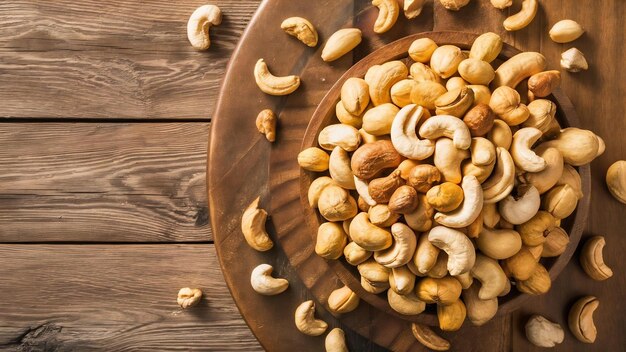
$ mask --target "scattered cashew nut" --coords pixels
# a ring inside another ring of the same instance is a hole
[[[343,330],[339,328],[333,328],[328,334],[325,339],[325,348],[326,352],[347,352],[349,351],[346,344],[345,338],[345,334]]]
[[[597,331],[593,319],[593,314],[599,305],[599,300],[593,296],[585,296],[578,300],[571,308],[568,317],[568,324],[571,331],[578,340],[585,343],[592,343],[596,341]]]
[[[356,28],[345,28],[337,31],[329,37],[323,49],[321,56],[324,61],[329,62],[337,60],[352,50],[362,42],[362,31]]]
[[[327,330],[328,324],[322,320],[316,319],[314,315],[315,313],[315,303],[311,300],[309,300],[304,302],[298,306],[295,312],[295,324],[298,330],[304,334],[311,336],[318,336],[323,334]]]
[[[244,211],[241,222],[241,228],[246,242],[254,249],[258,251],[267,251],[273,247],[273,243],[265,229],[265,224],[267,216],[267,212],[263,209],[259,208],[260,197],[257,197]]]
[[[291,17],[286,19],[282,22],[281,27],[286,33],[297,38],[301,42],[310,47],[314,47],[317,46],[318,40],[318,34],[314,26],[309,21],[304,18],[300,17]]]
[[[180,289],[178,293],[177,299],[177,303],[182,307],[180,308],[186,309],[196,305],[200,302],[203,294],[200,289],[194,288],[185,287]]]
[[[379,8],[379,12],[378,16],[374,25],[374,32],[380,34],[384,33],[391,29],[396,22],[398,18],[400,10],[398,0],[373,0],[372,3],[375,6]]]
[[[602,252],[606,242],[603,236],[594,236],[587,240],[581,251],[580,261],[583,269],[592,279],[599,281],[605,280],[613,276],[613,272],[611,268],[606,265],[604,261]]]
[[[277,118],[273,111],[269,109],[266,109],[261,111],[258,115],[256,119],[256,126],[259,132],[265,135],[266,139],[270,142],[274,142],[276,135],[276,124]]]
[[[412,332],[414,336],[420,343],[426,347],[435,351],[447,351],[450,347],[450,343],[435,333],[429,326],[417,323],[412,323],[411,328]]]
[[[525,326],[526,336],[530,342],[537,346],[551,348],[563,342],[564,338],[564,332],[560,325],[552,322],[540,315],[533,315],[528,321]]]
[[[265,93],[271,95],[279,96],[291,94],[293,92],[300,86],[300,77],[293,75],[280,77],[272,75],[270,72],[267,65],[263,59],[259,59],[256,64],[254,70],[254,74],[255,80],[259,88]]]
[[[517,13],[508,17],[505,20],[503,24],[504,28],[508,31],[514,31],[519,30],[528,26],[535,16],[537,12],[538,6],[538,0],[523,0],[521,10]]]
[[[288,287],[289,283],[286,279],[278,278],[273,278],[271,275],[273,268],[270,264],[261,264],[252,271],[250,281],[253,289],[258,293],[265,295],[276,295],[281,293],[285,291]]]
[[[187,35],[189,41],[193,47],[199,50],[207,50],[211,44],[209,33],[210,27],[220,25],[222,20],[222,14],[220,8],[214,5],[204,5],[197,8],[190,17],[187,24]]]

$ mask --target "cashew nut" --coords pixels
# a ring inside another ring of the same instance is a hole
[[[599,281],[605,280],[613,276],[613,272],[610,267],[607,266],[604,261],[602,251],[605,245],[605,240],[603,236],[594,236],[588,239],[582,249],[580,260],[582,267],[587,274],[593,279]]]
[[[434,212],[434,210],[427,201],[426,197],[424,195],[418,194],[418,205],[413,213],[403,214],[406,222],[412,229],[416,231],[423,232],[430,230],[432,226],[432,219]]]
[[[433,53],[438,46],[432,39],[428,38],[421,38],[414,41],[410,46],[408,53],[412,60],[416,62],[425,63],[429,62]],[[418,0],[414,2],[424,2],[424,0]],[[405,0],[405,6],[407,2],[411,0]]]
[[[329,155],[324,151],[319,148],[315,147],[311,147],[306,149],[299,153],[297,158],[299,166],[308,171],[321,172],[328,170],[329,166]]]
[[[390,91],[391,97],[393,104],[389,104],[391,105],[396,104],[393,106],[402,107],[411,104],[411,93],[419,83],[413,79],[405,79],[396,83],[392,86]],[[395,117],[395,114],[392,116]]]
[[[331,177],[335,182],[338,185],[346,189],[351,190],[356,189],[354,177],[351,168],[351,161],[347,151],[338,146],[336,146],[330,154],[329,163],[329,172]]]
[[[258,251],[267,251],[273,247],[273,243],[265,229],[265,224],[267,216],[267,212],[263,209],[258,208],[261,197],[257,197],[245,210],[242,216],[241,227],[246,242],[254,249]]]
[[[360,135],[357,129],[351,126],[343,124],[331,124],[322,129],[318,137],[318,143],[323,149],[332,151],[337,145],[346,151],[351,152],[356,150],[360,144],[361,140]]]
[[[473,137],[470,147],[471,157],[471,161],[474,165],[479,166],[484,166],[489,165],[495,162],[496,158],[496,150],[494,144],[489,141],[488,139],[480,137]]]
[[[531,219],[536,214],[539,209],[541,202],[539,191],[533,185],[523,184],[517,187],[516,197],[510,195],[499,202],[499,212],[505,220],[514,225],[519,225]]]
[[[537,12],[538,6],[538,0],[523,0],[521,10],[517,13],[506,18],[503,24],[504,28],[508,31],[514,31],[519,30],[528,26],[535,16]]]
[[[448,256],[446,252],[440,251],[434,266],[425,274],[431,278],[442,278],[448,275],[447,265],[448,261]]]
[[[442,83],[441,79],[435,71],[429,66],[420,62],[416,62],[411,65],[409,69],[410,79],[417,83],[422,82],[428,82],[437,83],[438,85],[432,87],[437,87],[436,91],[441,91],[446,92],[442,90],[440,84]],[[443,94],[439,92],[434,93],[426,91],[426,86],[415,86],[412,90],[421,90],[420,95],[424,96],[423,100],[427,100],[426,98],[431,96]],[[428,99],[434,100],[434,96],[433,98]]]
[[[509,229],[499,229],[495,230],[493,229],[483,228],[483,230],[476,240],[477,247],[486,255],[494,259],[505,259],[511,257],[519,251],[522,245],[522,241],[520,235],[517,231]]]
[[[440,0],[441,4],[448,10],[457,11],[461,8],[467,5],[470,1],[471,0]]]
[[[556,227],[547,234],[541,253],[540,252],[541,257],[553,257],[561,255],[565,250],[569,244],[569,237],[565,230],[559,227]]]
[[[430,140],[420,140],[415,132],[417,124],[424,115],[423,108],[414,104],[410,104],[401,109],[394,119],[391,128],[391,140],[395,149],[402,155],[410,159],[424,160],[433,154],[435,147]]]
[[[321,55],[322,59],[326,62],[334,61],[338,59],[354,49],[357,46],[361,43],[362,37],[362,31],[356,28],[345,28],[337,31],[329,37],[324,47]]]
[[[339,100],[335,106],[335,114],[338,120],[343,124],[349,125],[359,129],[362,127],[363,121],[363,115],[354,115],[350,113],[346,110],[344,106],[343,101]],[[364,139],[362,135],[362,138],[366,144],[365,138]]]
[[[265,93],[271,95],[280,96],[287,95],[295,91],[300,85],[300,77],[293,75],[280,77],[272,75],[270,72],[267,65],[263,59],[259,59],[256,64],[254,70],[254,74],[255,80],[259,88]]]
[[[444,331],[456,331],[460,329],[466,317],[467,312],[464,304],[461,299],[457,299],[456,301],[448,305],[437,305],[437,313],[439,324],[440,329]]]
[[[316,319],[314,315],[315,313],[315,303],[311,300],[309,300],[304,302],[298,306],[295,312],[295,324],[298,330],[304,334],[311,336],[318,336],[323,334],[327,330],[328,324],[322,320]]]
[[[379,12],[378,16],[374,25],[374,32],[379,34],[384,33],[391,29],[396,22],[398,18],[400,10],[398,0],[373,0],[371,4],[379,8]]]
[[[252,271],[250,281],[253,289],[258,293],[264,295],[276,295],[281,293],[285,291],[288,287],[289,283],[286,279],[278,278],[273,278],[271,275],[273,268],[270,264],[261,264]]]
[[[496,152],[497,158],[495,172],[482,185],[483,191],[484,203],[495,203],[503,199],[510,194],[514,186],[515,172],[515,166],[512,158],[508,151],[501,147],[497,147]]]
[[[461,187],[463,189],[464,199],[459,208],[451,212],[447,213],[437,212],[434,217],[436,222],[442,225],[453,228],[461,228],[466,227],[473,223],[480,214],[483,207],[483,191],[479,182],[475,176],[464,176]]]
[[[478,284],[474,284],[462,292],[462,296],[467,310],[467,316],[473,325],[478,326],[482,326],[494,317],[498,309],[498,298],[493,298],[485,300],[479,298],[479,288]]]
[[[465,59],[465,56],[459,47],[452,45],[444,45],[435,49],[431,57],[430,64],[431,67],[441,78],[446,79],[454,75],[457,71],[459,65],[462,60]]]
[[[404,8],[403,6],[405,17],[408,19],[412,19],[418,17],[421,12],[425,2],[425,0],[405,0],[404,3]]]
[[[203,293],[200,289],[194,288],[185,287],[180,289],[177,296],[177,303],[182,307],[180,308],[186,309],[194,306],[198,304],[202,297]]]
[[[469,57],[470,58],[478,59],[489,63],[496,59],[500,53],[502,48],[503,42],[500,36],[492,32],[486,32],[488,33],[481,34],[473,43],[470,50]]]
[[[401,295],[397,293],[393,290],[389,289],[387,294],[388,302],[391,308],[395,311],[401,314],[406,315],[417,315],[421,313],[425,310],[426,306],[425,302],[421,301],[414,293],[410,293],[405,295]]]
[[[401,155],[395,149],[391,141],[383,140],[366,144],[359,148],[353,153],[351,161],[351,167],[354,175],[362,179],[366,180],[370,179],[383,169],[388,168],[396,167],[401,163],[402,159]]]
[[[207,50],[211,44],[209,33],[210,27],[220,25],[222,20],[222,14],[220,8],[214,5],[204,5],[197,8],[190,17],[187,24],[187,36],[189,41],[193,47],[199,50]]]
[[[347,313],[353,311],[358,307],[360,300],[357,294],[352,291],[348,286],[344,286],[331,292],[331,294],[329,295],[327,303],[330,311],[337,314]]]
[[[490,203],[488,204],[484,204],[482,214],[483,212],[483,220],[484,226],[490,228],[494,228],[499,222],[501,217],[498,211],[497,203]]]
[[[426,164],[421,164],[423,165],[418,165],[411,169],[407,182],[407,184],[415,188],[418,192],[425,193],[429,191],[433,186],[441,181],[441,174],[437,168],[432,165]]]
[[[479,137],[484,136],[490,131],[494,125],[495,115],[489,106],[485,104],[479,103],[476,105],[467,112],[463,118],[463,122],[467,125],[470,132],[473,137]],[[495,149],[494,151],[494,158],[495,156]]]
[[[520,94],[513,88],[506,86],[501,86],[494,90],[489,101],[489,105],[496,115],[510,126],[516,126],[522,124],[529,118],[530,112],[525,104],[522,104]]]
[[[546,168],[540,172],[534,173],[527,173],[520,177],[522,181],[531,184],[538,190],[539,194],[543,194],[548,191],[557,184],[562,175],[565,174],[562,154],[555,148],[550,148],[543,144],[536,149],[536,153],[543,159],[546,161]]]
[[[383,64],[372,72],[368,80],[370,97],[372,104],[376,106],[386,103],[392,103],[390,91],[392,86],[396,83],[408,77],[408,69],[402,61],[390,61]]]
[[[626,204],[626,160],[617,161],[610,166],[607,171],[605,180],[608,188],[610,192],[616,199],[622,203]],[[580,181],[580,177],[576,171],[572,169],[573,173],[578,176],[578,185],[580,186]],[[579,186],[578,189],[580,190]]]
[[[300,17],[291,17],[286,19],[282,22],[281,27],[286,33],[297,38],[301,42],[310,47],[314,47],[317,46],[318,40],[318,34],[314,26],[309,21],[304,18]]]
[[[312,181],[308,191],[308,197],[309,205],[313,208],[317,208],[318,204],[319,198],[324,188],[330,185],[336,185],[334,181],[330,177],[326,176],[322,176]]]
[[[572,73],[580,72],[582,70],[588,70],[588,64],[582,52],[576,48],[571,48],[561,54],[561,59],[560,63],[561,67]]]
[[[418,298],[426,303],[437,303],[440,305],[448,305],[457,301],[461,295],[462,287],[458,280],[449,276],[439,278],[435,278],[427,277],[422,279],[417,282],[415,291]]]
[[[407,264],[412,258],[416,248],[417,239],[415,234],[410,227],[402,223],[396,223],[391,226],[391,234],[393,237],[393,244],[387,249],[375,252],[374,257],[377,262],[382,265],[389,268],[396,268]]]
[[[533,274],[537,267],[537,260],[527,247],[522,247],[516,254],[508,258],[501,263],[503,269],[506,274],[511,276],[517,280],[528,280]]]
[[[256,126],[259,132],[265,135],[266,139],[270,142],[274,142],[276,135],[276,122],[277,118],[273,111],[269,109],[265,109],[260,112],[257,116],[256,121]]]
[[[514,88],[523,80],[533,75],[545,70],[547,64],[544,56],[537,52],[524,52],[514,56],[499,66],[495,73],[495,77],[492,83],[494,87],[508,86],[509,87]]]
[[[462,161],[470,156],[468,151],[456,148],[453,144],[453,141],[447,138],[439,138],[435,144],[435,153],[433,161],[434,164],[441,173],[445,181],[459,184],[462,180],[462,176],[460,167]]]
[[[501,10],[511,6],[513,3],[513,1],[511,0],[490,0],[491,4],[496,8]]]
[[[544,195],[542,202],[542,209],[548,211],[557,219],[565,219],[574,212],[578,203],[578,196],[575,190],[571,186],[567,185],[556,186]]]
[[[551,70],[538,73],[531,76],[528,81],[529,95],[533,95],[535,97],[546,97],[550,95],[557,88],[558,88],[561,82],[561,73],[557,70]]]
[[[583,27],[575,21],[569,19],[565,19],[558,22],[553,25],[549,32],[549,35],[552,40],[557,43],[565,43],[573,41],[580,37],[585,31]]]
[[[527,107],[530,113],[528,119],[520,126],[525,127],[534,127],[540,130],[546,136],[552,137],[560,132],[560,127],[555,118],[555,116],[557,109],[556,104],[549,100],[545,99],[535,99]]]
[[[357,212],[357,207],[356,202],[349,192],[343,188],[336,185],[327,185],[321,192],[318,202],[318,208],[321,215],[328,221],[343,221],[351,218],[355,216]]]
[[[473,282],[473,278],[470,271],[469,271],[462,274],[454,276],[461,284],[463,289],[465,290],[472,286]]]
[[[480,59],[474,58],[469,58],[464,60],[460,63],[458,67],[458,71],[462,78],[466,81],[472,84],[479,85],[488,85],[493,80],[495,76],[495,72],[492,66],[487,62]]]
[[[512,141],[512,133],[511,129],[505,121],[498,119],[493,120],[493,125],[492,129],[488,132],[487,137],[496,147],[501,147],[507,150],[510,148]]]
[[[536,268],[529,278],[530,279],[524,280],[517,280],[517,289],[521,292],[533,295],[539,295],[544,294],[548,292],[551,286],[551,280],[548,272],[544,266],[537,262]]]
[[[344,249],[344,256],[347,262],[351,265],[356,266],[364,262],[372,256],[372,252],[364,249],[354,242],[348,243]]]
[[[535,246],[543,244],[545,241],[545,237],[556,225],[555,218],[548,212],[540,210],[535,216],[528,221],[518,226],[517,228],[524,244],[528,246]]]
[[[412,323],[411,328],[412,332],[414,336],[420,343],[426,347],[435,351],[447,351],[450,347],[450,343],[446,340],[439,336],[431,329],[426,325],[416,323]]]
[[[471,270],[472,276],[478,280],[479,280],[482,285],[478,294],[479,298],[484,300],[496,298],[506,287],[506,283],[508,280],[504,272],[496,260],[493,259],[481,254],[477,254],[474,266]]]
[[[510,149],[510,153],[516,166],[525,171],[530,172],[539,172],[545,169],[547,165],[546,161],[535,153],[531,148],[534,143],[542,136],[542,132],[538,129],[533,127],[526,127],[518,130],[514,135],[512,144]]]
[[[411,293],[414,289],[416,279],[416,275],[411,272],[409,268],[406,265],[395,268],[392,268],[389,276],[389,280],[390,288],[397,293],[401,295],[405,295]]]
[[[325,339],[325,352],[349,352],[345,339],[345,334],[343,330],[339,328],[333,328],[328,334]]]
[[[355,216],[350,225],[349,230],[352,240],[363,249],[373,251],[377,251],[389,248],[392,244],[392,234],[389,232],[372,224],[369,220],[367,213],[363,212]]]
[[[466,87],[469,83],[465,81],[462,77],[455,76],[450,78],[446,81],[445,88],[449,91],[460,88]]]
[[[369,260],[357,266],[357,268],[361,277],[361,286],[368,292],[376,294],[382,293],[390,287],[389,281],[390,269],[383,266],[372,259]]]
[[[448,255],[447,268],[451,276],[452,275],[459,275],[469,271],[474,265],[476,257],[475,249],[470,239],[464,233],[442,226],[437,226],[430,230],[428,237],[429,241],[435,246],[446,252]]]
[[[417,274],[425,275],[433,268],[437,261],[440,250],[429,241],[427,232],[419,236],[415,253],[412,262],[417,270]]]
[[[395,190],[391,196],[389,200],[388,206],[391,211],[397,214],[405,214],[410,213],[414,211],[418,204],[418,196],[417,192],[412,186],[402,185]]]
[[[381,136],[389,134],[391,131],[393,121],[399,110],[399,108],[393,104],[389,103],[385,103],[377,106],[370,109],[364,114],[362,119],[363,129],[368,133],[375,136]]]
[[[365,110],[370,102],[369,91],[369,86],[363,79],[352,77],[345,81],[341,89],[341,100],[347,112],[353,115],[361,115]]]
[[[528,321],[525,326],[526,336],[530,342],[537,346],[551,348],[563,342],[564,338],[564,332],[560,325],[556,323],[554,323],[539,315],[533,315]]]
[[[360,197],[364,198],[363,199],[368,205],[373,207],[373,206],[377,205],[377,201],[373,200],[369,193],[368,188],[368,182],[359,178],[355,176],[353,176],[354,182],[355,187]]]
[[[458,208],[462,203],[464,198],[463,189],[457,184],[449,182],[445,182],[431,188],[426,194],[427,201],[432,207],[441,212],[449,212]]]
[[[541,144],[542,146],[549,147],[554,147],[558,149],[563,156],[564,161],[568,164],[575,166],[580,166],[589,163],[603,152],[601,145],[600,138],[592,132],[588,130],[578,129],[579,128],[570,127],[562,130],[556,139],[547,141]]]
[[[348,237],[343,228],[340,224],[333,222],[325,222],[320,225],[317,232],[315,251],[318,255],[326,259],[337,259],[341,256],[346,245],[347,245]]]
[[[463,87],[455,88],[440,96],[435,100],[436,114],[439,115],[451,115],[457,117],[462,118],[466,112],[472,105],[474,101],[474,91],[468,87],[464,86]]]
[[[438,115],[430,118],[425,121],[420,128],[419,132],[420,136],[431,140],[435,140],[440,137],[447,137],[453,140],[455,148],[466,150],[464,149],[469,149],[471,142],[471,135],[467,126],[463,122],[462,120],[454,116],[448,115]]]
[[[579,299],[571,308],[568,317],[568,324],[571,331],[578,340],[585,343],[594,343],[597,335],[597,330],[593,320],[593,314],[599,305],[599,300],[593,296],[586,296]]]

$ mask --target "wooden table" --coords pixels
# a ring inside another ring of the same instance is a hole
[[[212,242],[206,198],[205,174],[208,128],[227,61],[260,0],[234,0],[212,1],[224,11],[223,25],[212,30],[213,45],[209,52],[195,52],[188,44],[184,28],[189,14],[205,0],[96,1],[56,1],[10,0],[0,2],[0,182],[0,350],[187,350],[252,351],[262,349],[240,316],[223,281]],[[418,20],[427,22],[430,30],[494,31],[503,35],[506,41],[524,50],[542,50],[552,67],[558,67],[559,53],[570,46],[552,43],[546,35],[549,26],[561,18],[576,18],[589,32],[573,44],[586,53],[591,70],[580,74],[563,74],[563,88],[575,105],[583,125],[606,139],[608,151],[592,164],[593,197],[587,234],[607,235],[606,261],[614,267],[615,277],[599,284],[585,277],[576,259],[565,269],[548,295],[534,299],[529,307],[490,325],[490,332],[466,350],[530,350],[522,335],[522,325],[530,313],[549,312],[549,317],[564,323],[568,304],[583,293],[599,296],[597,349],[617,351],[625,344],[626,308],[621,302],[626,284],[622,255],[626,250],[626,240],[620,236],[626,226],[626,208],[610,197],[603,183],[604,172],[614,160],[626,158],[626,130],[624,54],[625,8],[623,1],[541,1],[542,7],[529,28],[508,35],[501,27],[501,19],[508,13],[481,16],[490,6],[487,0],[476,0],[457,14],[444,10],[437,1],[427,7]],[[175,303],[176,291],[183,286],[202,287],[207,297],[198,308],[182,312]],[[562,350],[591,350],[567,333]],[[355,9],[366,7],[369,1],[355,0]],[[363,45],[356,57],[363,56],[368,48]]]

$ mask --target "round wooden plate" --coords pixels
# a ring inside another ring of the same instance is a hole
[[[354,65],[333,86],[317,108],[305,133],[301,149],[316,146],[319,132],[328,124],[339,123],[335,114],[335,105],[340,99],[341,87],[348,78],[355,77],[362,78],[370,67],[394,60],[409,60],[407,52],[409,47],[414,40],[427,37],[432,39],[439,45],[450,44],[468,50],[478,35],[469,33],[455,32],[426,32],[405,37],[378,49]],[[554,258],[544,258],[540,261],[549,271],[550,277],[554,280],[570,260],[580,240],[585,225],[589,206],[590,178],[590,166],[586,165],[578,169],[581,175],[584,198],[579,203],[576,212],[563,221],[562,227],[570,234],[570,243],[564,253]],[[435,310],[428,310],[420,315],[406,316],[397,313],[389,305],[385,294],[373,294],[364,290],[360,283],[360,277],[353,266],[341,259],[329,261],[330,266],[335,270],[342,281],[363,299],[375,307],[388,313],[412,321],[427,323],[433,323]],[[300,191],[301,205],[306,213],[309,229],[310,240],[314,242],[319,225],[325,221],[316,210],[309,206],[307,194],[310,183],[321,174],[302,170],[301,175],[303,180]],[[578,119],[574,107],[561,90],[557,89],[550,98],[558,106],[557,119],[562,127],[578,126]],[[507,296],[499,298],[498,315],[507,314],[519,308],[530,296],[513,289]],[[498,59],[500,63],[521,52],[506,42]]]

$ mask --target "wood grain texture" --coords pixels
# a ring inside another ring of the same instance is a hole
[[[208,123],[1,123],[0,128],[0,233],[0,242],[42,242],[65,241],[98,242],[166,242],[207,241],[212,239],[208,219],[205,175]]]
[[[211,29],[212,46],[208,52],[199,52],[192,48],[186,37],[186,22],[195,8],[207,2],[202,0],[94,1],[40,1],[20,0],[0,2],[0,102],[0,117],[57,118],[209,119],[219,90],[219,86],[229,57],[260,0],[211,1],[222,9],[224,15],[222,25]]]
[[[241,319],[223,280],[213,245],[0,245],[0,256],[3,260],[0,273],[0,351],[140,351],[169,350],[258,351],[262,350]],[[197,307],[183,311],[176,303],[178,289],[188,286],[202,288],[205,297]]]

